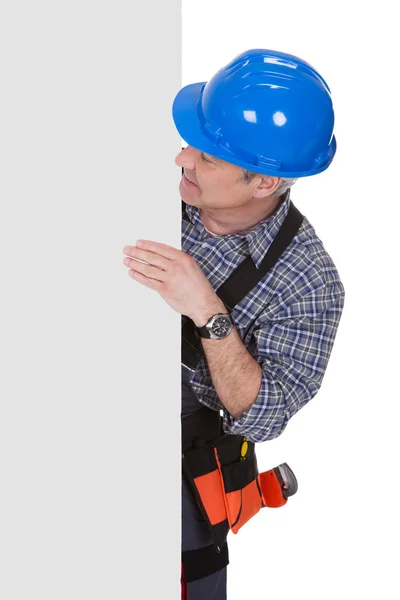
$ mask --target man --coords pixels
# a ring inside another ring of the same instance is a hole
[[[270,50],[256,49],[241,53],[208,81],[186,86],[176,96],[173,108],[174,121],[181,136],[188,144],[176,158],[176,164],[183,170],[179,190],[183,201],[182,250],[147,240],[142,247],[125,247],[129,274],[139,282],[155,290],[192,325],[201,341],[201,353],[190,358],[182,353],[182,424],[193,422],[206,410],[211,415],[222,413],[221,427],[224,433],[258,442],[274,439],[282,433],[291,417],[319,391],[329,359],[344,305],[344,289],[335,266],[309,221],[304,217],[297,232],[273,265],[244,298],[229,310],[217,293],[246,257],[250,256],[257,273],[290,213],[290,188],[298,178],[317,174],[329,167],[337,150],[333,130],[334,119],[329,87],[313,67],[298,57]],[[182,573],[182,597],[191,600],[224,600],[226,596],[226,566],[228,562],[226,543],[216,556],[209,528],[188,480],[182,479],[182,553],[190,558],[195,574]],[[149,264],[136,263],[136,258]]]

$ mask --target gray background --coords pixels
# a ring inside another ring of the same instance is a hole
[[[122,248],[142,237],[180,247],[180,171],[173,163],[181,145],[171,117],[172,101],[181,84],[181,2],[139,4],[121,1],[98,3],[81,0],[77,2],[3,2],[0,17],[1,94],[0,233],[1,282],[0,497],[0,596],[3,600],[179,598],[180,556],[180,316],[169,308],[159,295],[128,277]]]

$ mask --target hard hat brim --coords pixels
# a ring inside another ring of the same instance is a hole
[[[181,137],[187,144],[200,151],[245,169],[252,170],[259,173],[284,178],[297,178],[314,175],[325,171],[331,163],[336,152],[336,137],[332,135],[328,151],[329,155],[329,160],[320,167],[316,165],[312,169],[305,171],[283,171],[256,166],[243,161],[223,147],[214,143],[203,133],[198,116],[197,107],[203,88],[208,82],[200,82],[184,86],[177,94],[174,100],[172,108],[172,114],[175,125]]]
[[[179,91],[174,100],[172,109],[172,113],[175,125],[180,135],[190,146],[213,156],[223,158],[227,155],[221,152],[221,148],[211,142],[203,133],[197,115],[197,106],[201,93],[202,89],[207,82],[201,82],[190,84],[184,87]]]

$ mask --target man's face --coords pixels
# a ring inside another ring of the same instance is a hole
[[[242,168],[202,152],[188,145],[176,157],[175,164],[185,170],[179,188],[181,197],[187,204],[202,208],[239,208],[249,203],[254,197],[254,192],[261,180],[269,180],[270,187],[276,187],[273,180],[278,178],[258,176],[247,185],[242,179]]]

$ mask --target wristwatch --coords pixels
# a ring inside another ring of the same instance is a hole
[[[211,339],[221,339],[227,337],[231,332],[234,326],[234,322],[229,313],[219,313],[212,316],[203,327],[196,327],[198,332],[201,337]]]

